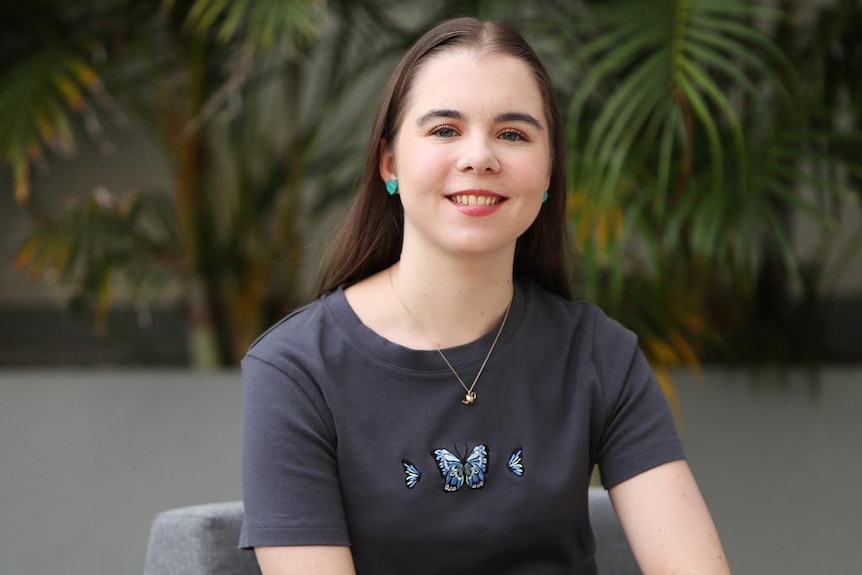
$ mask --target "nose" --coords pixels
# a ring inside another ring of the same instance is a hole
[[[457,169],[461,171],[472,171],[476,173],[494,173],[500,170],[500,163],[493,146],[493,142],[491,142],[484,136],[476,135],[476,136],[462,140],[462,147],[460,155],[456,165]]]

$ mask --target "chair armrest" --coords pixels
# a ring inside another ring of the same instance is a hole
[[[608,494],[603,488],[594,487],[589,489],[589,503],[591,523],[596,543],[596,559],[599,573],[611,575],[642,575],[614,510]]]
[[[172,509],[157,514],[152,523],[145,561],[144,575],[261,575],[253,552],[238,549],[238,536],[243,517],[243,504],[238,502],[216,503]]]

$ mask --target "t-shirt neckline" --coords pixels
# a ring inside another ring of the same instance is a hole
[[[391,341],[365,325],[350,305],[341,286],[326,296],[323,302],[327,310],[343,332],[347,341],[380,362],[410,370],[429,371],[450,371],[436,350],[421,350],[413,349]],[[496,324],[491,330],[474,341],[448,348],[443,349],[444,354],[456,369],[460,367],[467,369],[482,364],[500,326]],[[507,352],[507,345],[520,327],[526,309],[529,287],[527,282],[516,279],[513,299],[508,319],[491,357],[492,362],[495,355]]]

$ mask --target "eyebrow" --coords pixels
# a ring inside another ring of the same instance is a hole
[[[417,126],[421,127],[437,118],[445,118],[457,120],[464,120],[464,115],[456,110],[446,109],[434,109],[427,112],[418,118],[416,122]]]
[[[539,130],[544,130],[543,126],[535,117],[528,113],[511,111],[499,114],[494,119],[495,123],[516,122],[520,122],[528,124]],[[456,110],[446,109],[435,109],[427,112],[418,118],[416,122],[417,126],[421,127],[437,118],[446,118],[456,120],[465,120],[465,115]]]
[[[531,125],[539,130],[543,130],[542,124],[533,116],[527,113],[519,112],[506,112],[495,117],[495,121],[500,123],[509,122],[522,122]]]

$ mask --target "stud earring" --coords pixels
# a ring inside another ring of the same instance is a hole
[[[389,195],[395,195],[398,190],[398,183],[397,179],[392,178],[385,181],[385,186],[387,191]]]
[[[542,198],[542,203],[544,203],[548,200],[549,196],[549,192],[547,191],[545,191]]]

